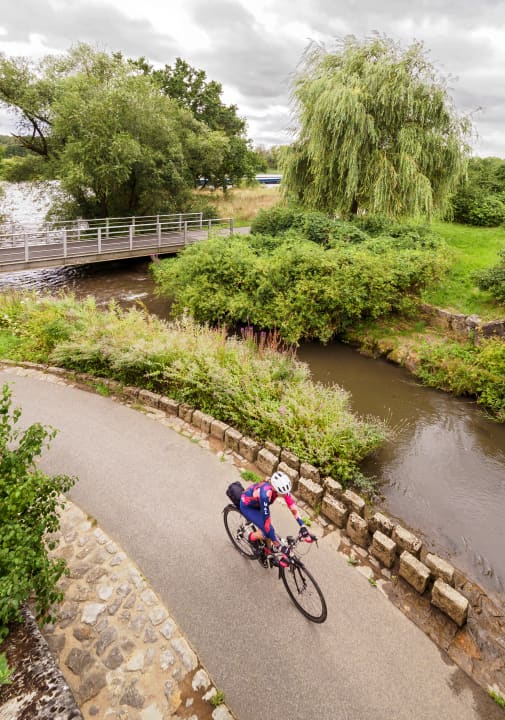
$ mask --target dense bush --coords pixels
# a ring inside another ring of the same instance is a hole
[[[48,558],[49,543],[44,542],[46,534],[56,531],[59,526],[58,509],[61,505],[60,494],[69,490],[75,480],[64,476],[50,477],[41,472],[36,463],[43,449],[55,435],[55,431],[37,423],[22,431],[16,428],[21,411],[11,409],[11,393],[8,386],[4,384],[0,399],[0,639],[6,635],[8,624],[19,619],[21,606],[34,594],[38,616],[43,620],[48,619],[51,605],[62,597],[55,585],[65,570],[65,561]]]
[[[505,304],[505,248],[500,251],[500,262],[495,266],[479,272],[474,275],[474,277],[480,289],[490,291],[494,298],[499,302]]]
[[[482,158],[475,157],[469,160],[467,177],[462,181],[458,190],[451,200],[451,209],[450,218],[457,222],[478,226],[495,227],[505,222],[505,159],[492,157]]]
[[[337,386],[328,388],[311,381],[308,366],[295,360],[291,353],[276,351],[276,342],[254,342],[250,332],[245,330],[243,339],[227,338],[224,331],[214,331],[187,320],[171,325],[138,310],[123,312],[113,305],[107,312],[98,312],[92,299],[80,303],[69,297],[60,300],[34,299],[27,302],[13,296],[0,296],[0,316],[20,341],[15,351],[17,357],[33,357],[66,367],[112,377],[122,382],[155,390],[197,407],[261,440],[268,439],[294,451],[304,460],[315,464],[327,473],[348,481],[357,475],[356,463],[380,444],[384,437],[384,429],[380,422],[359,420],[350,410],[348,395]],[[58,333],[48,342],[47,323],[53,324],[56,316],[70,329],[64,338]],[[24,333],[25,324],[31,328],[31,338]],[[40,352],[34,349],[39,336],[41,340]]]
[[[284,341],[297,344],[301,339],[316,339],[326,342],[351,324],[365,317],[377,317],[399,309],[406,294],[412,293],[441,274],[444,268],[444,261],[437,251],[395,247],[396,240],[367,240],[357,244],[338,242],[327,248],[304,239],[300,232],[292,230],[288,234],[273,241],[270,236],[235,236],[231,238],[216,238],[190,247],[175,260],[163,261],[152,268],[161,293],[173,299],[176,313],[188,310],[198,322],[223,323],[233,327],[250,324],[261,329],[277,329]]]
[[[288,230],[298,222],[302,214],[300,211],[283,205],[277,205],[269,209],[260,209],[251,225],[251,232],[255,233],[275,236]]]
[[[484,227],[495,227],[505,223],[505,197],[503,193],[497,194],[485,194],[479,191],[461,193],[453,199],[453,217],[454,221],[467,224]]]
[[[476,396],[477,402],[490,410],[501,422],[505,422],[505,344],[500,338],[484,339],[477,345],[444,342],[439,344],[427,343],[420,349],[419,362],[416,372],[425,383],[461,395]]]

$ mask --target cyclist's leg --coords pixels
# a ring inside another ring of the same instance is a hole
[[[240,510],[244,517],[256,526],[257,530],[251,533],[248,539],[253,542],[257,540],[266,540],[266,533],[264,527],[262,512],[258,509],[252,508],[246,505],[241,500],[240,506]]]

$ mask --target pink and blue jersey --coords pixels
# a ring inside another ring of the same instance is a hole
[[[254,484],[245,490],[241,497],[240,508],[243,515],[255,525],[259,529],[261,529],[265,536],[272,540],[276,540],[276,535],[273,527],[271,523],[270,506],[279,496],[270,483],[266,481],[260,483]],[[304,525],[303,521],[296,506],[295,502],[290,494],[282,495],[291,512],[297,521],[299,525]]]

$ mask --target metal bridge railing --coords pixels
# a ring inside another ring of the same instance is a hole
[[[189,244],[198,241],[216,229],[224,230],[233,233],[233,218],[204,219],[202,213],[186,213],[175,215],[163,215],[121,218],[110,218],[61,224],[58,228],[54,225],[32,230],[28,227],[13,229],[8,233],[2,233],[0,228],[0,265],[16,264],[45,259],[63,259],[93,255],[104,255],[120,251],[128,252],[142,248],[152,249]]]

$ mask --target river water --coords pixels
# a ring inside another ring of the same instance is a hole
[[[297,355],[310,366],[314,379],[327,384],[338,383],[351,392],[353,408],[361,415],[374,415],[385,419],[395,430],[392,439],[363,463],[363,471],[378,478],[384,497],[384,509],[424,537],[431,548],[443,556],[451,558],[455,565],[482,584],[491,595],[505,596],[505,427],[486,418],[473,402],[423,387],[407,371],[385,361],[365,358],[347,346],[336,343],[326,346],[313,343],[301,346]],[[0,275],[0,291],[12,288],[74,292],[78,298],[91,294],[103,305],[115,298],[123,307],[131,307],[141,301],[149,311],[164,317],[168,312],[167,302],[155,297],[148,261],[133,260],[72,268],[58,268]]]

